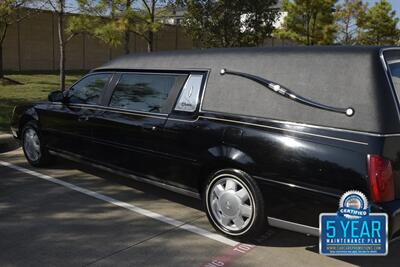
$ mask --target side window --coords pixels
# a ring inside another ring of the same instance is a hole
[[[171,91],[186,75],[172,74],[141,74],[133,73],[131,74],[122,74],[111,98],[110,104],[109,106],[111,107],[136,111],[159,113],[163,112],[168,97]]]
[[[180,111],[190,112],[194,112],[195,111],[199,101],[199,95],[201,87],[203,76],[204,75],[190,75],[185,84],[180,95],[177,103],[175,107],[175,110]]]
[[[397,96],[399,99],[400,102],[400,63],[398,62],[396,62],[394,63],[389,64],[390,71],[392,80]]]
[[[69,103],[76,104],[97,104],[99,99],[102,92],[112,75],[111,73],[109,74],[94,74],[86,77],[79,81],[74,86],[69,89],[68,93]]]

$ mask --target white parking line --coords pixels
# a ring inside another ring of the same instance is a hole
[[[188,231],[205,237],[222,243],[231,246],[235,246],[240,243],[217,234],[205,230],[193,225],[187,224],[184,222],[150,211],[133,205],[125,202],[120,201],[102,194],[80,187],[75,185],[50,176],[15,165],[4,161],[0,161],[0,165],[25,173],[50,182],[57,184],[92,197],[99,199],[145,216]]]

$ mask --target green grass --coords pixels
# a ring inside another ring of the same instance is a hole
[[[6,132],[10,132],[10,119],[14,106],[25,103],[37,101],[46,100],[49,92],[58,90],[59,86],[59,78],[58,74],[46,73],[47,74],[32,73],[14,74],[6,75],[6,77],[23,84],[19,85],[2,85],[0,82],[0,131]],[[69,85],[80,78],[85,73],[81,72],[82,73],[75,73],[67,74],[66,80],[66,84]]]

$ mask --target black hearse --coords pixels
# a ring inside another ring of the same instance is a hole
[[[269,225],[312,234],[318,234],[318,215],[323,212],[336,212],[340,195],[349,190],[359,190],[366,194],[373,205],[373,210],[386,212],[390,219],[390,234],[392,238],[398,234],[400,227],[400,129],[399,111],[400,83],[400,49],[373,47],[287,47],[262,49],[221,49],[135,55],[122,57],[94,70],[77,82],[67,91],[50,93],[48,102],[16,107],[12,119],[12,130],[16,138],[21,139],[27,160],[34,166],[42,166],[50,162],[51,156],[60,156],[81,161],[177,192],[202,199],[207,214],[212,225],[228,236],[241,238],[255,236]]]

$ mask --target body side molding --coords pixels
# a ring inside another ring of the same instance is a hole
[[[306,234],[314,236],[319,236],[319,228],[314,227],[283,220],[271,217],[268,217],[268,221],[269,225],[275,227],[287,230]]]
[[[122,176],[130,178],[136,181],[149,184],[171,191],[184,195],[198,199],[200,199],[200,194],[189,190],[172,185],[142,177],[121,171],[108,167],[85,160],[83,157],[65,151],[61,152],[58,150],[49,149],[50,154],[64,158],[73,161],[86,164],[96,168]]]

